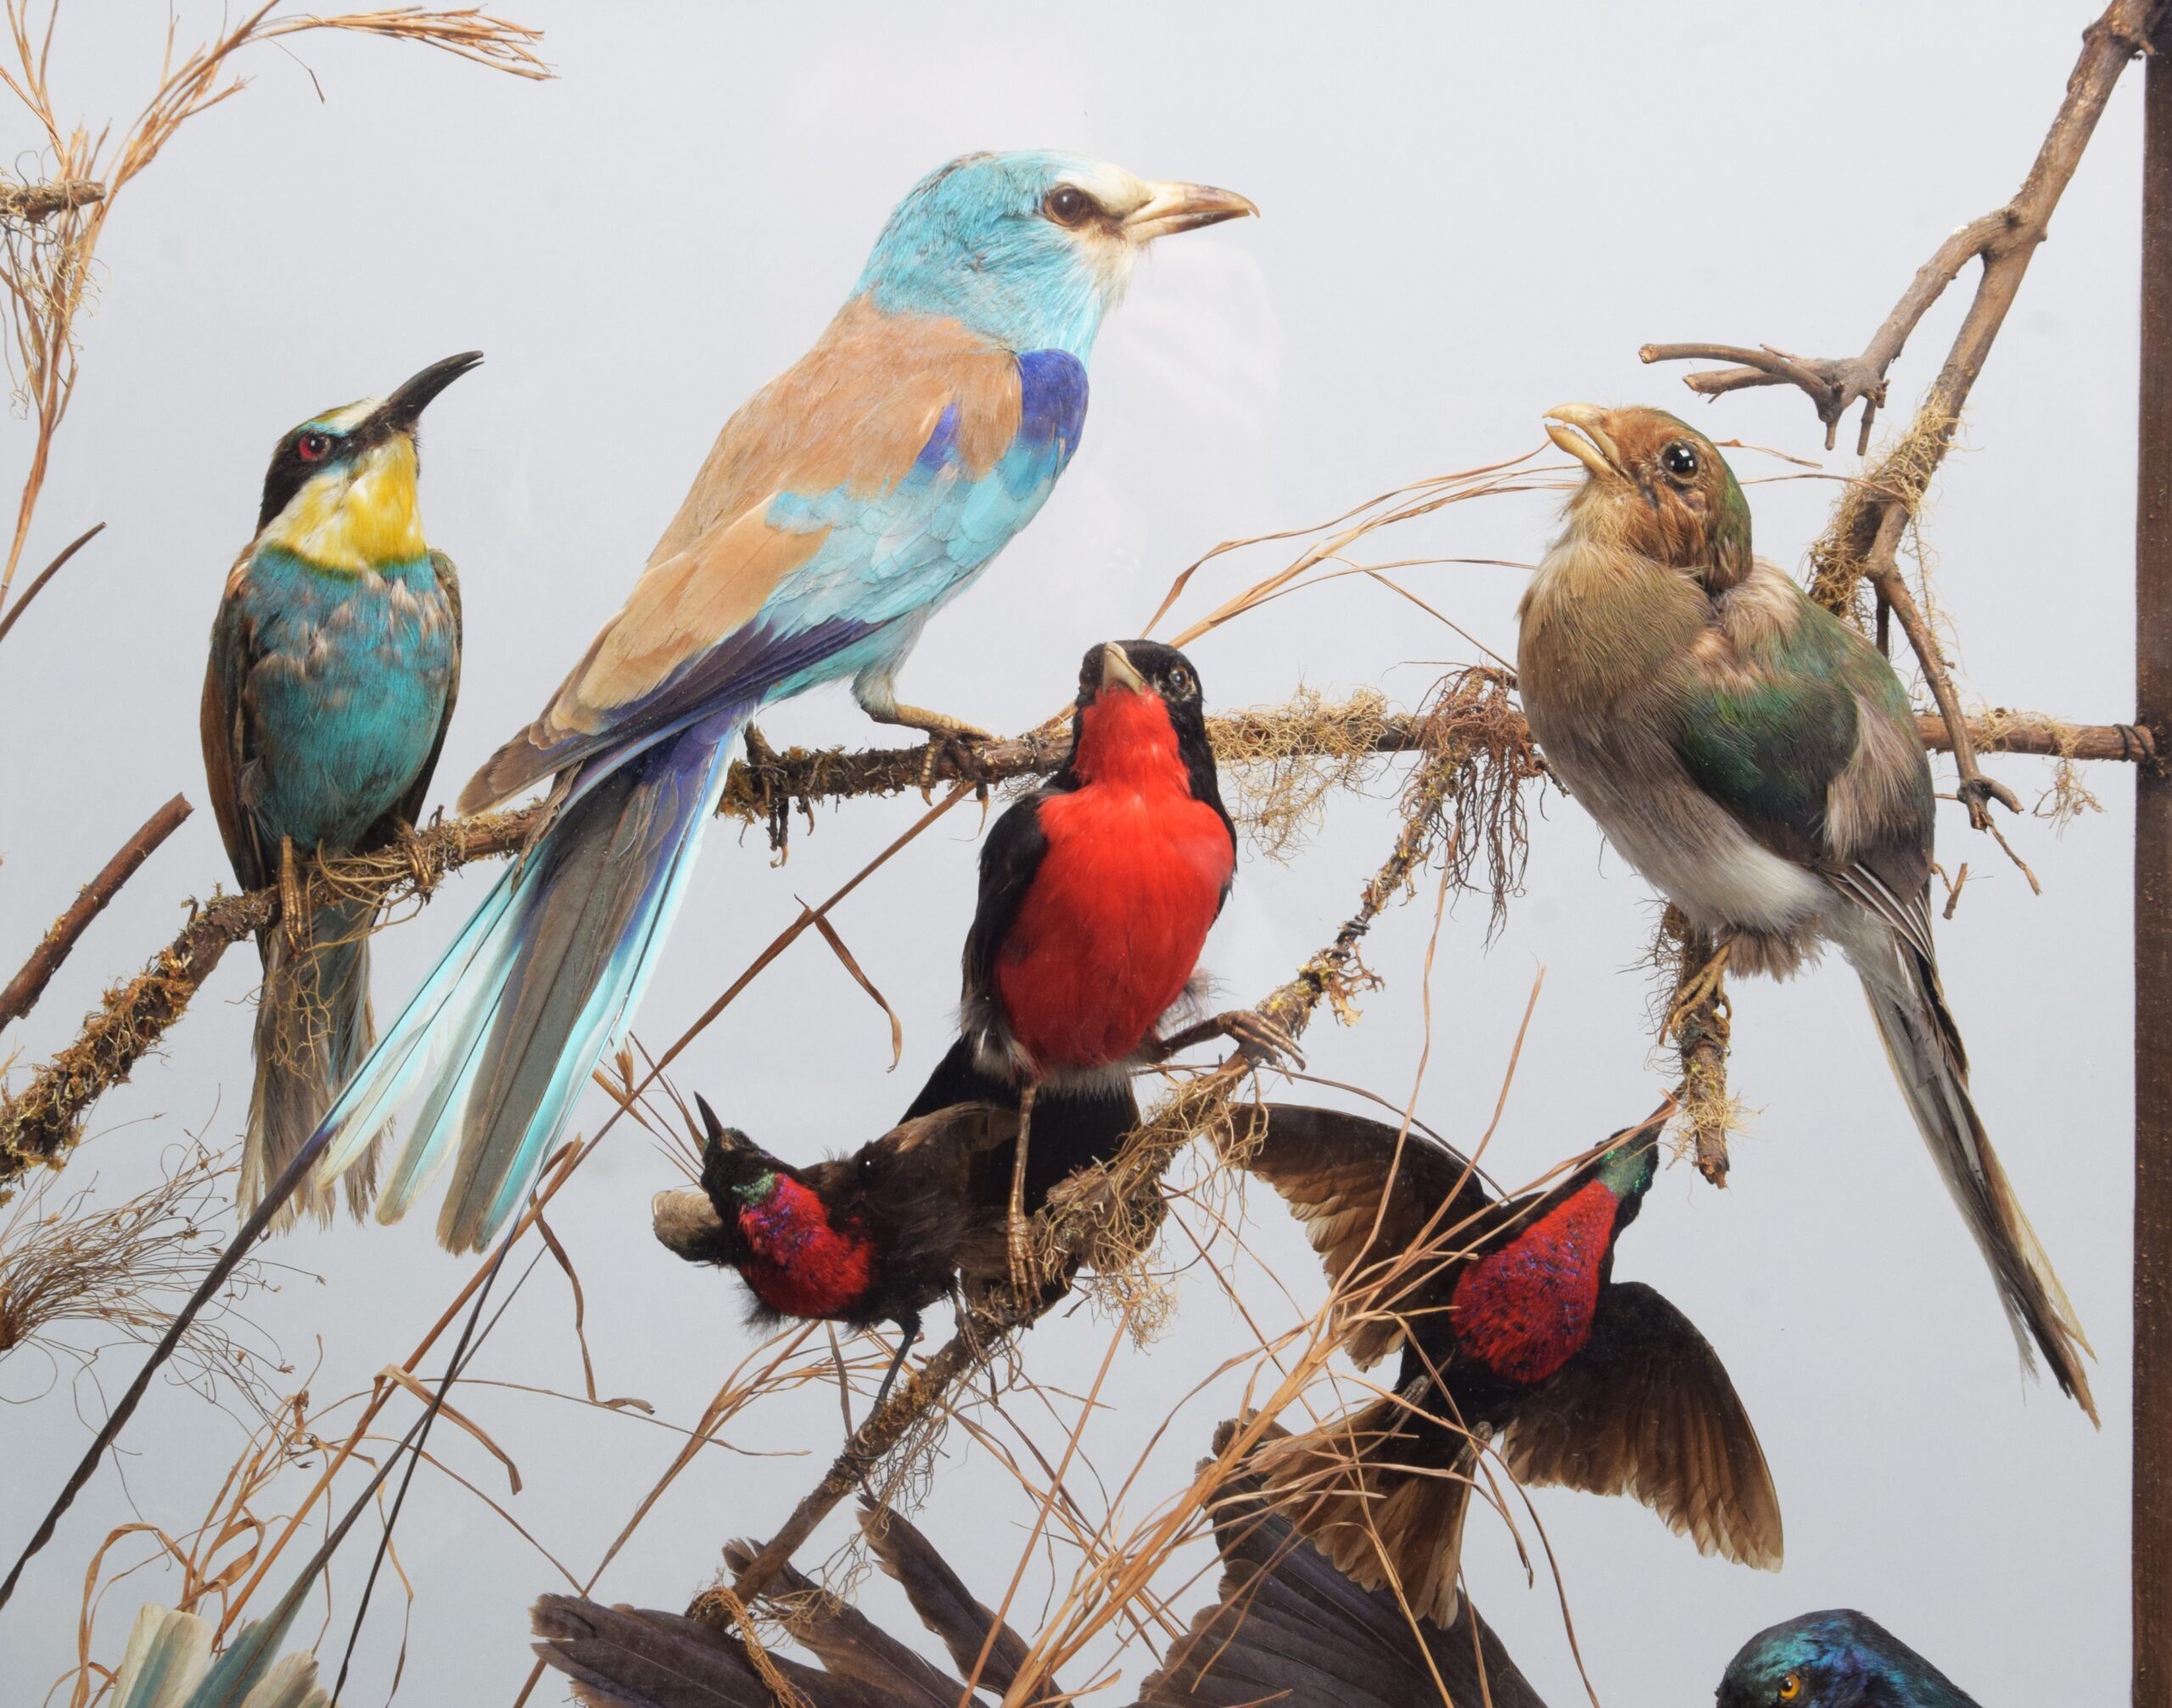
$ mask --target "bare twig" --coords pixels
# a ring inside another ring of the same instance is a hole
[[[80,549],[104,529],[106,524],[102,522],[94,525],[66,546],[33,580],[20,596],[0,615],[0,640],[4,640],[22,612]]]
[[[1836,591],[1852,601],[1854,583],[1867,580],[1902,625],[1940,713],[1952,729],[1960,796],[1978,830],[1989,828],[1990,800],[2018,812],[2019,800],[1980,770],[1945,660],[1897,565],[1902,534],[1953,439],[1966,401],[2113,90],[2129,61],[2142,50],[2158,0],[2115,0],[2084,32],[2084,47],[2059,107],[2021,189],[2008,204],[1962,227],[1938,246],[1859,356],[1832,360],[1791,356],[1766,345],[1758,350],[1707,344],[1647,344],[1639,352],[1645,362],[1716,358],[1741,365],[1688,376],[1688,385],[1707,396],[1752,386],[1793,384],[1811,398],[1833,446],[1839,417],[1856,400],[1865,403],[1857,454],[1867,452],[1872,419],[1886,396],[1888,371],[1923,316],[1971,260],[1983,264],[1977,290],[1945,364],[1919,406],[1911,430],[1840,505],[1830,538],[1830,554],[1845,568]]]
[[[29,1012],[83,932],[146,860],[193,811],[185,797],[176,793],[145,822],[80,893],[73,904],[56,921],[8,984],[0,991],[0,1028]]]

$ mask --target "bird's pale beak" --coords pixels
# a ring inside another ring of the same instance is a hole
[[[1621,474],[1617,449],[1601,425],[1608,412],[1590,404],[1575,403],[1554,407],[1545,412],[1545,431],[1553,444],[1583,464],[1594,475],[1603,478]]]
[[[428,366],[400,385],[387,400],[381,412],[389,425],[402,431],[411,431],[425,407],[448,386],[483,362],[481,351],[468,351],[444,359]]]
[[[1149,691],[1147,682],[1133,664],[1121,646],[1110,641],[1103,647],[1100,687],[1105,691],[1112,687],[1143,693]]]
[[[1233,192],[1199,183],[1149,183],[1150,199],[1122,219],[1121,230],[1129,241],[1142,245],[1164,235],[1188,231],[1240,217],[1258,216],[1258,209],[1249,199]]]

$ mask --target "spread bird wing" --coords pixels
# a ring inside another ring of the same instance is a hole
[[[580,1597],[546,1594],[530,1610],[535,1652],[542,1661],[568,1677],[574,1700],[587,1708],[775,1708],[775,1698],[737,1643],[697,1619],[622,1605],[607,1607]],[[884,1694],[862,1692],[826,1673],[783,1656],[772,1655],[770,1661],[814,1708],[867,1708],[894,1700]]]
[[[1611,1285],[1602,1296],[1586,1350],[1531,1394],[1504,1434],[1500,1450],[1511,1473],[1524,1483],[1565,1486],[1596,1494],[1634,1496],[1699,1548],[1747,1565],[1777,1570],[1783,1553],[1779,1502],[1754,1429],[1717,1355],[1687,1318],[1653,1288],[1634,1282]]]
[[[230,574],[214,625],[200,705],[200,730],[209,792],[221,835],[238,879],[245,890],[259,889],[277,878],[278,852],[264,848],[243,797],[245,776],[255,753],[249,680],[250,672],[260,654],[253,623],[240,596],[249,563],[246,554]]]
[[[879,1693],[878,1700],[910,1705],[910,1708],[956,1708],[965,1693],[961,1682],[950,1677],[859,1612],[787,1564],[778,1570],[765,1593],[789,1609],[783,1621],[792,1636],[816,1655],[831,1677]],[[742,1572],[756,1554],[754,1545],[742,1540],[725,1545],[725,1565],[734,1575]]]
[[[1675,736],[1675,749],[1697,786],[1772,852],[1815,870],[1928,953],[1927,888],[1932,837],[1933,793],[1928,764],[1902,686],[1884,659],[1856,632],[1808,598],[1776,570],[1760,565],[1753,591],[1787,613],[1784,620],[1744,623],[1732,639],[1724,621],[1691,656]]]
[[[1465,1246],[1465,1224],[1494,1203],[1471,1163],[1457,1153],[1413,1133],[1401,1136],[1394,1125],[1330,1109],[1271,1104],[1240,1113],[1234,1154],[1244,1168],[1274,1187],[1303,1226],[1333,1285],[1340,1285],[1360,1266],[1376,1271],[1425,1237],[1436,1241],[1443,1255]],[[1388,1309],[1424,1305],[1439,1278],[1422,1270],[1418,1285],[1402,1281],[1352,1326],[1345,1348],[1361,1367],[1369,1366],[1394,1349],[1402,1338],[1402,1325]]]
[[[977,1599],[925,1536],[899,1513],[872,1504],[863,1495],[859,1523],[882,1569],[900,1585],[922,1625],[942,1642],[961,1675],[970,1675],[978,1666],[977,1688],[993,1694],[1008,1694],[1026,1661],[1029,1649],[1023,1638]],[[1036,1700],[1066,1700],[1066,1695],[1052,1679],[1044,1681]]]
[[[1250,1708],[1268,1702],[1279,1708],[1394,1708],[1441,1702],[1443,1684],[1453,1702],[1502,1708],[1543,1708],[1543,1704],[1467,1597],[1447,1629],[1429,1619],[1412,1620],[1392,1587],[1363,1589],[1296,1535],[1287,1519],[1261,1505],[1257,1480],[1241,1476],[1225,1479],[1216,1496],[1216,1541],[1223,1565],[1218,1601],[1198,1612],[1142,1688],[1142,1708]]]
[[[624,758],[729,704],[744,708],[805,672],[898,624],[915,624],[991,557],[1036,511],[1076,446],[1087,399],[1083,367],[1065,352],[1012,353],[942,317],[883,316],[861,298],[848,305],[804,359],[754,396],[725,427],[687,498],[622,609],[596,639],[542,714],[490,759],[462,792],[462,809],[472,812],[591,757]]]

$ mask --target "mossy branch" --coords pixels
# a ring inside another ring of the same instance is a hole
[[[33,1072],[20,1091],[0,1095],[0,1202],[28,1167],[64,1163],[94,1101],[160,1044],[231,947],[280,917],[280,891],[274,886],[244,894],[216,894],[141,972],[109,988],[76,1040]],[[750,731],[750,758],[732,766],[719,813],[765,829],[781,849],[795,811],[811,823],[816,804],[966,780],[987,787],[1054,771],[1068,748],[1068,732],[1050,727],[971,749],[772,750]],[[1209,736],[1225,765],[1284,766],[1305,757],[1346,766],[1354,756],[1441,752],[1458,741],[1514,748],[1537,771],[1520,712],[1503,697],[1492,696],[1412,714],[1385,713],[1372,697],[1324,704],[1309,697],[1209,719]],[[508,856],[526,844],[540,810],[535,807],[438,824],[377,854],[333,860],[313,869],[310,882],[384,908],[427,899],[447,873],[480,860]],[[1971,725],[1979,750],[2153,764],[2157,750],[2147,732],[2126,725],[2080,725],[2000,712]],[[1928,745],[1951,750],[1944,722],[1929,716],[1918,721]]]

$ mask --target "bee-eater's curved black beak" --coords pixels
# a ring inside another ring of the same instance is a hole
[[[447,387],[482,362],[484,355],[479,350],[470,350],[443,359],[423,368],[401,384],[386,400],[380,412],[387,427],[411,433],[423,409]]]

